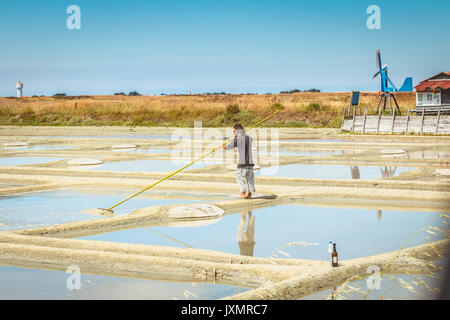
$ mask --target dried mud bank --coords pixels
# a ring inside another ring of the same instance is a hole
[[[251,287],[257,287],[266,283],[271,283],[285,279],[292,274],[299,274],[305,270],[311,270],[325,267],[328,263],[321,261],[289,259],[275,259],[246,257],[207,250],[131,244],[112,243],[83,240],[72,240],[18,235],[4,232],[0,234],[0,247],[2,251],[0,258],[2,263],[32,267],[43,267],[47,269],[64,270],[68,265],[77,264],[83,272],[103,275],[108,270],[108,275],[127,276],[149,279],[191,281],[202,281],[223,283]]]

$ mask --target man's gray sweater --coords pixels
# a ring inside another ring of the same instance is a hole
[[[253,168],[254,164],[252,157],[252,146],[253,138],[245,134],[244,130],[238,129],[238,134],[233,141],[229,142],[226,146],[226,150],[231,150],[237,147],[239,155],[239,160],[237,166],[239,168]]]

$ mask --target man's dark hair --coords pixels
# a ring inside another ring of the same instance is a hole
[[[235,124],[233,128],[234,129],[239,130],[237,129],[241,129],[244,130],[243,126],[239,123],[237,124]]]

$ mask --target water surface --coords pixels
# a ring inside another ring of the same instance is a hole
[[[6,158],[0,158],[0,166],[7,166],[24,165],[41,164],[63,159],[65,158],[53,157],[8,157]]]
[[[33,300],[37,299],[52,300],[71,300],[86,299],[90,300],[103,299],[113,300],[118,299],[129,299],[166,300],[175,299],[184,300],[209,299],[207,300],[217,299],[248,290],[247,288],[220,284],[162,281],[124,278],[109,276],[103,276],[83,274],[81,269],[80,279],[81,289],[68,290],[66,283],[71,274],[60,271],[52,271],[0,265],[0,300],[16,299]]]
[[[320,179],[329,179],[333,180],[338,179],[376,179],[397,176],[401,173],[415,170],[418,168],[408,167],[382,166],[360,166],[356,165],[352,166],[346,165],[332,165],[310,164],[289,164],[287,165],[283,165],[267,167],[262,167],[261,170],[255,172],[255,175],[282,177],[307,178]]]
[[[140,190],[121,191],[109,190],[72,189],[49,191],[34,192],[13,196],[6,196],[0,197],[0,230],[11,230],[45,226],[76,221],[92,219],[101,219],[105,218],[104,216],[85,213],[82,210],[97,208],[107,208],[117,203]],[[188,203],[203,201],[214,195],[180,193],[165,194],[163,193],[155,193],[152,195],[162,197],[160,198],[151,198],[147,196],[153,193],[148,192],[132,199],[115,208],[114,212],[116,216],[126,214],[134,210],[145,207],[161,205]],[[227,196],[215,194],[219,198]],[[199,200],[192,200],[193,196]],[[190,195],[192,198],[185,198]]]
[[[287,257],[322,260],[329,260],[327,249],[329,241],[336,241],[340,259],[348,259],[378,254],[398,250],[422,227],[433,218],[437,219],[433,225],[446,229],[441,223],[442,217],[437,213],[355,209],[319,207],[300,205],[282,205],[254,210],[250,220],[248,212],[226,215],[218,219],[208,221],[209,225],[200,226],[172,227],[168,226],[137,228],[89,236],[83,239],[182,247],[189,247],[216,250],[234,254],[251,255],[259,257]],[[435,230],[436,236],[422,231],[408,246],[420,245],[428,240],[440,239],[441,234]],[[307,242],[296,245],[285,245],[303,241]]]

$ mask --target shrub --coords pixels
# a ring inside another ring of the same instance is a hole
[[[25,124],[33,124],[36,118],[36,115],[34,111],[31,107],[27,107],[21,114],[20,117]]]
[[[239,106],[236,104],[230,104],[232,105],[227,105],[226,109],[225,114],[231,115],[238,114],[240,111]]]
[[[307,112],[322,111],[326,111],[330,110],[330,106],[328,105],[322,105],[318,103],[312,102],[314,103],[311,103],[306,106],[306,110]]]
[[[274,103],[274,104],[270,106],[270,111],[273,112],[279,111],[285,109],[285,108],[282,104],[278,103]]]

